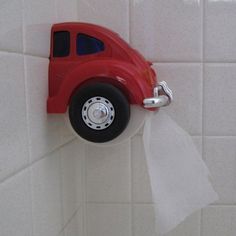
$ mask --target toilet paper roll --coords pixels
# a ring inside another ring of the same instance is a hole
[[[162,235],[173,229],[189,215],[195,211],[208,205],[218,199],[217,195],[208,179],[209,172],[204,162],[196,149],[190,136],[181,128],[162,110],[157,113],[150,113],[145,123],[143,137],[144,146],[151,184],[153,200],[155,204],[156,226],[156,232]]]

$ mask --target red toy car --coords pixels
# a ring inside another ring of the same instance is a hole
[[[52,26],[51,35],[51,46],[49,70],[49,95],[47,103],[47,113],[65,113],[69,106],[69,119],[74,130],[84,139],[94,142],[106,142],[111,140],[118,136],[126,127],[129,121],[130,113],[130,104],[137,104],[148,110],[155,110],[158,108],[169,104],[172,99],[172,93],[165,82],[157,83],[155,72],[151,67],[151,63],[147,61],[135,50],[131,47],[115,33],[103,27],[91,24],[83,23],[60,23]]]

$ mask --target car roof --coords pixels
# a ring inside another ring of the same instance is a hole
[[[111,30],[102,26],[96,25],[96,24],[81,22],[66,22],[62,23],[59,23],[55,24],[52,26],[52,30],[61,30],[67,28],[69,28],[73,30],[82,29],[80,30],[85,29],[90,30],[94,32],[99,32],[108,36],[115,37],[119,37],[119,35]]]
[[[106,38],[114,42],[121,47],[127,50],[130,50],[131,48],[129,44],[119,36],[119,34],[105,27],[98,25],[90,23],[80,22],[66,22],[62,23],[57,23],[52,26],[52,31],[71,30],[79,30],[84,31],[82,30],[89,31],[103,35]]]

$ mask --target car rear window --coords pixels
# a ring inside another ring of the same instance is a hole
[[[54,32],[53,49],[53,56],[56,57],[65,57],[69,55],[70,51],[70,33],[67,31],[56,31],[58,32]]]

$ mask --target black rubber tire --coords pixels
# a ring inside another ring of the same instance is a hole
[[[130,117],[130,107],[129,103],[127,99],[124,95],[119,89],[112,85],[104,83],[94,83],[96,84],[85,85],[79,88],[73,96],[70,103],[69,112],[69,118],[72,126],[76,133],[83,138],[91,142],[100,143],[111,141],[122,133],[126,127],[129,121]],[[83,120],[82,115],[82,108],[85,102],[89,99],[96,96],[100,96],[105,98],[109,100],[112,104],[114,108],[115,112],[115,117],[113,121],[110,126],[105,129],[101,130],[95,130],[87,126]]]

